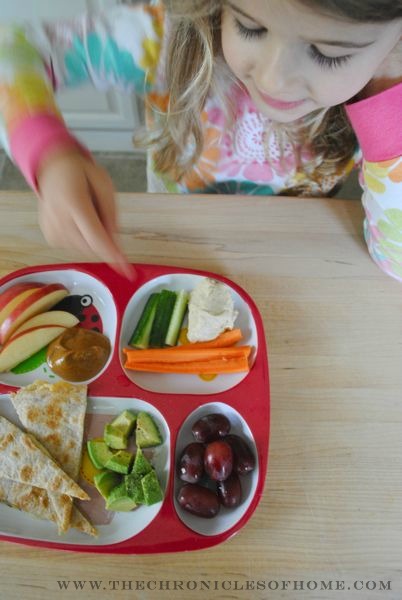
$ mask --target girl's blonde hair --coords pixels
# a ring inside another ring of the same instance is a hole
[[[164,174],[168,174],[178,181],[192,168],[200,156],[204,144],[201,116],[208,95],[212,90],[219,95],[229,118],[231,108],[223,104],[228,101],[225,91],[234,80],[222,56],[220,37],[220,22],[224,0],[165,0],[169,26],[169,32],[165,57],[166,61],[165,74],[169,98],[166,112],[159,112],[153,129],[144,140],[146,145],[154,148],[153,160],[156,170]],[[342,105],[334,107],[313,113],[301,122],[288,126],[274,124],[265,136],[275,135],[282,147],[289,142],[296,148],[305,145],[311,149],[315,158],[313,167],[297,185],[285,193],[301,194],[311,192],[313,182],[317,182],[318,192],[320,180],[344,172],[357,147],[357,140]],[[333,14],[337,13],[354,20],[356,15],[347,13],[347,7],[358,3],[360,13],[359,20],[370,20],[370,11],[376,6],[376,15],[371,20],[378,20],[378,6],[382,3],[395,7],[401,0],[366,0],[370,6],[365,11],[360,0],[298,0],[303,3],[316,6]],[[389,18],[384,21],[396,18],[394,14]]]

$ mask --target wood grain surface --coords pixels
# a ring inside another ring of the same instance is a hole
[[[301,599],[402,599],[402,285],[381,272],[368,255],[362,235],[363,212],[359,202],[330,199],[231,197],[184,197],[128,194],[119,196],[121,239],[130,261],[206,269],[227,276],[246,289],[254,299],[263,317],[268,345],[271,385],[271,439],[267,480],[263,498],[249,523],[229,541],[210,549],[188,553],[140,556],[92,555],[30,548],[20,544],[0,543],[0,597],[7,600],[93,597],[112,599],[200,598]],[[0,276],[25,266],[84,260],[77,253],[48,248],[38,229],[34,195],[4,192],[0,194]]]

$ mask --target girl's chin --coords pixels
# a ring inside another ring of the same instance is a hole
[[[318,109],[313,107],[306,101],[305,105],[300,106],[290,110],[282,110],[273,108],[268,106],[261,102],[258,103],[258,108],[264,116],[275,122],[281,123],[285,124],[294,122],[299,120],[305,117],[316,110]]]

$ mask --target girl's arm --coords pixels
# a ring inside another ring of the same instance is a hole
[[[370,254],[383,270],[392,276],[402,281],[402,43],[399,43],[373,79],[360,95],[362,99],[345,107],[357,135],[363,155],[363,163],[361,178],[364,191],[362,199],[366,214],[365,225],[365,235]]]
[[[103,13],[95,14],[88,13],[78,19],[51,24],[47,23],[34,27],[17,26],[0,28],[0,138],[7,152],[16,163],[32,186],[36,188],[36,173],[44,155],[56,147],[74,147],[85,153],[84,149],[67,130],[54,100],[53,93],[59,89],[91,82],[98,88],[103,90],[111,86],[129,92],[144,93],[152,83],[159,56],[163,24],[162,10],[141,5],[133,8],[120,5]]]
[[[89,153],[67,129],[54,100],[54,91],[66,86],[71,86],[90,81],[101,90],[113,85],[123,90],[144,93],[153,83],[163,31],[163,16],[160,10],[146,6],[131,8],[119,6],[100,15],[89,14],[73,21],[30,27],[0,28],[0,136],[5,149],[38,194],[39,223],[45,238],[50,245],[78,250],[83,255],[94,255],[111,264],[119,272],[130,277],[133,273],[116,240],[116,217],[113,186],[109,176],[91,157]]]

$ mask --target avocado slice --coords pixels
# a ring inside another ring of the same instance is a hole
[[[136,414],[129,410],[125,410],[122,412],[110,422],[111,425],[124,431],[128,438],[132,432],[136,421]]]
[[[149,505],[154,504],[163,500],[163,492],[159,483],[156,473],[153,468],[151,472],[150,472],[141,479],[141,483],[144,497],[144,504]]]
[[[124,481],[118,485],[111,490],[106,501],[106,509],[112,511],[127,512],[133,510],[137,506],[133,499],[128,495],[126,485]]]
[[[109,469],[118,473],[124,474],[128,474],[134,459],[133,455],[125,450],[120,450],[112,455],[105,465],[104,465],[106,469]]]
[[[158,445],[162,443],[162,438],[155,422],[152,417],[148,413],[144,412],[140,412],[137,414],[136,435],[136,445],[139,447],[144,448]]]
[[[131,497],[136,504],[144,504],[144,496],[141,483],[141,477],[133,472],[125,477],[125,482],[128,495]]]
[[[105,442],[101,440],[94,439],[87,442],[87,448],[90,459],[94,466],[98,469],[103,469],[107,463],[113,455],[113,452],[109,448]]]
[[[114,449],[126,449],[128,443],[128,439],[132,432],[133,432],[136,420],[136,415],[132,412],[128,410],[125,410],[112,420],[112,421],[105,425],[104,432],[104,442],[110,447]]]
[[[113,427],[110,423],[105,425],[104,432],[104,441],[107,446],[113,449],[122,450],[126,449],[128,442],[128,440],[124,432],[118,428]]]
[[[144,455],[140,447],[138,447],[135,457],[132,472],[134,474],[140,478],[150,472],[153,468],[151,464]]]
[[[94,482],[96,488],[99,492],[106,500],[109,496],[112,489],[113,489],[121,483],[121,476],[114,472],[105,470],[100,473],[94,476]]]

